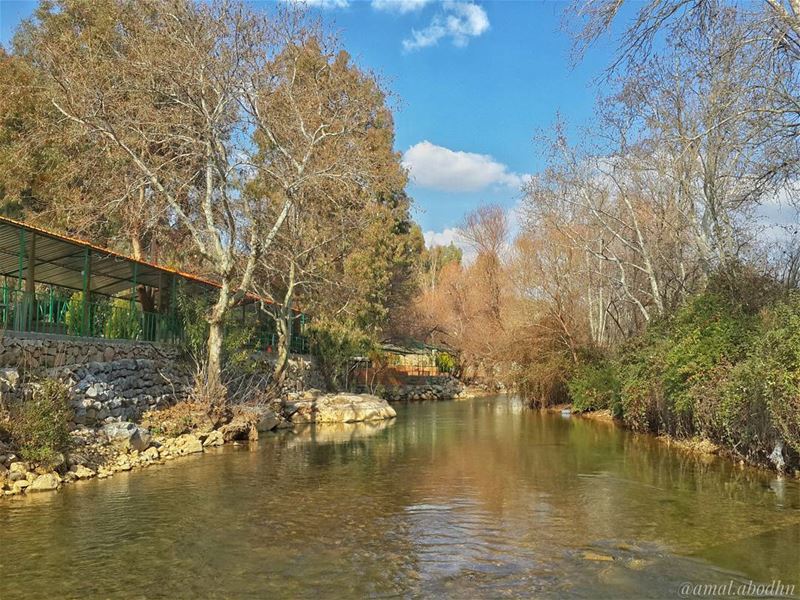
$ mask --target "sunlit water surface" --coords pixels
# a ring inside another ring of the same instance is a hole
[[[518,401],[502,397],[400,406],[395,420],[374,425],[333,426],[271,435],[251,446],[229,447],[143,471],[69,485],[58,493],[0,501],[0,598],[160,598],[497,597],[676,598],[685,582],[706,584],[780,581],[800,587],[800,484],[736,467],[723,460],[700,459],[602,423],[526,411]]]

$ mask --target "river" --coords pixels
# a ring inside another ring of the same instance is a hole
[[[717,459],[699,458],[603,423],[526,410],[518,400],[503,397],[399,406],[397,419],[375,425],[345,425],[268,435],[256,444],[231,447],[174,461],[163,466],[69,485],[56,494],[34,495],[0,502],[0,599],[49,598],[171,598],[488,597],[675,598],[690,585],[791,583],[800,596],[800,484]]]

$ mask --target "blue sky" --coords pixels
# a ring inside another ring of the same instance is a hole
[[[497,202],[511,210],[520,197],[519,186],[524,177],[543,167],[533,139],[538,130],[551,126],[559,112],[571,125],[587,124],[593,111],[596,81],[610,61],[613,49],[610,38],[597,45],[576,68],[570,64],[570,38],[561,28],[565,2],[508,1],[357,0],[309,0],[309,4],[340,34],[344,45],[358,63],[379,73],[395,97],[396,147],[403,155],[412,178],[408,191],[415,201],[415,216],[429,240],[448,241],[465,213],[482,203]],[[37,3],[31,1],[0,0],[0,41],[6,45],[20,20],[30,15]],[[257,6],[269,9],[270,2],[256,2]]]

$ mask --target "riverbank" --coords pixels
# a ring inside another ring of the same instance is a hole
[[[196,402],[179,402],[167,408],[146,412],[139,422],[111,422],[100,427],[76,426],[69,434],[69,451],[59,455],[47,467],[22,458],[10,444],[0,442],[0,495],[5,497],[40,492],[54,491],[74,481],[110,477],[116,473],[153,467],[184,456],[203,453],[220,446],[258,440],[261,435],[272,431],[319,423],[367,423],[395,418],[396,412],[385,400],[369,395],[339,394],[323,394],[314,389],[306,392],[291,394],[266,406],[244,404],[229,408],[220,415],[214,415],[213,407]]]
[[[564,403],[538,409],[548,413],[556,413],[582,419],[605,423],[611,426],[653,439],[671,448],[676,449],[684,453],[711,458],[719,458],[736,465],[741,468],[748,468],[763,472],[776,472],[775,467],[763,463],[751,462],[746,461],[732,452],[708,439],[698,436],[687,438],[682,438],[663,433],[659,434],[636,432],[625,426],[624,420],[614,418],[609,409],[575,411],[572,404]],[[779,474],[800,480],[800,470],[794,470],[790,472],[783,472]]]

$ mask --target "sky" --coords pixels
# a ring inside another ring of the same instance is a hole
[[[464,215],[483,203],[498,203],[513,215],[524,179],[543,167],[543,159],[534,142],[534,135],[551,127],[558,115],[575,127],[589,123],[594,106],[598,80],[611,61],[614,48],[612,37],[599,42],[576,67],[570,57],[571,39],[562,26],[566,2],[460,0],[439,2],[432,0],[307,0],[307,5],[335,30],[358,65],[378,72],[392,96],[391,103],[395,110],[396,150],[401,153],[411,179],[407,191],[414,200],[414,216],[429,242],[450,243]],[[0,42],[7,45],[17,25],[35,9],[35,0],[0,0]],[[254,5],[269,11],[270,2],[254,1]]]

